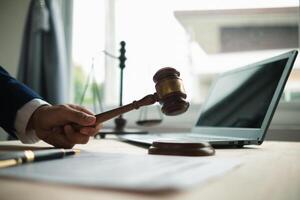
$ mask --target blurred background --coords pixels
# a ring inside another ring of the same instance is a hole
[[[67,102],[71,102],[89,107],[97,113],[103,111],[100,107],[94,106],[95,102],[100,100],[104,110],[117,106],[119,102],[119,88],[120,80],[118,64],[119,49],[121,40],[126,42],[126,67],[124,71],[124,90],[123,103],[129,103],[149,93],[154,93],[154,84],[151,78],[159,68],[169,66],[177,68],[181,73],[189,100],[192,104],[190,111],[184,115],[173,118],[165,118],[164,124],[159,127],[170,126],[175,120],[177,128],[185,129],[191,127],[196,119],[200,108],[207,95],[214,78],[220,73],[271,57],[290,50],[299,48],[299,1],[295,0],[228,0],[224,1],[220,0],[105,0],[57,0],[63,26],[68,63],[67,62],[68,73],[65,78],[68,83],[68,88],[65,92],[68,97]],[[0,65],[4,66],[13,76],[17,75],[20,52],[24,27],[30,0],[0,0]],[[280,138],[293,137],[300,138],[300,134],[296,135],[300,127],[300,63],[297,59],[278,108],[274,117],[271,128],[278,130],[274,138]],[[134,121],[140,112],[136,111],[125,116],[130,119],[129,126],[134,126]],[[294,130],[293,135],[285,136],[279,133],[282,128]],[[95,99],[93,87],[100,95]],[[83,96],[87,81],[89,86]]]

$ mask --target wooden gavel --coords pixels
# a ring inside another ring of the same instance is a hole
[[[185,112],[189,108],[189,103],[185,100],[187,96],[181,79],[179,78],[180,74],[176,69],[170,67],[166,67],[161,69],[154,74],[153,79],[155,84],[156,92],[153,94],[148,95],[143,98],[139,100],[112,110],[95,115],[97,124],[102,123],[113,118],[130,111],[135,109],[139,109],[140,107],[154,104],[155,102],[159,102],[162,106],[161,110],[165,115],[172,116],[180,114]]]

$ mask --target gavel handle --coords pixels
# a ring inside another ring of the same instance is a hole
[[[144,98],[143,98],[137,101],[133,101],[132,103],[128,104],[112,110],[108,111],[95,115],[96,119],[96,124],[102,123],[113,118],[130,111],[136,109],[138,109],[143,106],[151,105],[158,101],[159,99],[157,94],[156,93],[145,96]],[[82,127],[81,126],[77,124],[72,124],[73,127],[78,130]]]

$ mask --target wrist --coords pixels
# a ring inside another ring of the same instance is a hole
[[[38,121],[40,114],[44,109],[47,109],[45,108],[51,106],[49,105],[45,104],[47,105],[42,105],[37,108],[32,114],[28,122],[26,129],[27,131],[34,130],[36,129],[36,125]]]

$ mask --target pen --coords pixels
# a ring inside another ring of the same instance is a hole
[[[79,154],[81,150],[75,149],[50,149],[48,150],[35,150],[15,151],[1,152],[0,155],[0,168],[3,168],[13,166],[20,165],[24,163],[28,163],[32,162],[49,160],[53,159],[57,159],[72,155]]]

